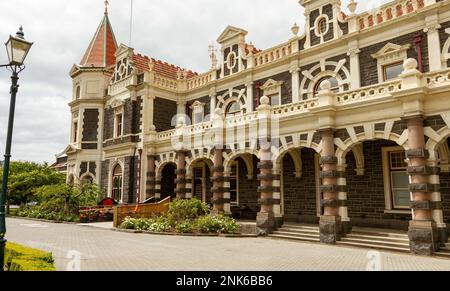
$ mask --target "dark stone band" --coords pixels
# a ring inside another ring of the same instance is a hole
[[[346,176],[346,172],[340,171],[322,171],[321,174],[321,178],[345,178]]]
[[[259,181],[271,181],[276,180],[276,179],[275,175],[271,174],[268,174],[264,175],[260,174],[256,176]]]
[[[230,199],[224,198],[215,198],[217,199],[212,199],[212,204],[217,205],[229,204],[231,201]]]
[[[269,193],[280,192],[280,188],[279,187],[269,186],[259,186],[257,190],[260,194],[261,192],[265,193]]]
[[[211,190],[212,193],[216,193],[221,194],[228,192],[229,192],[229,188],[225,187],[213,187]]]
[[[324,185],[320,186],[321,193],[325,193],[325,192],[329,193],[333,193],[346,192],[346,186],[340,185]]]
[[[424,201],[411,201],[410,203],[411,209],[418,210],[434,210],[443,209],[443,207],[442,202]]]
[[[273,167],[273,162],[271,161],[261,161],[263,162],[259,162],[257,166],[259,170],[260,169],[272,169]]]
[[[429,154],[428,150],[421,148],[423,149],[411,149],[406,151],[406,156],[408,159],[415,158],[421,158],[428,159],[430,155]]]
[[[338,162],[338,158],[334,156],[324,156],[320,158],[320,164],[323,165],[328,164],[332,165],[336,165]]]
[[[225,169],[223,165],[218,165],[220,166],[213,166],[211,170],[212,173],[223,173]]]
[[[440,185],[438,184],[411,184],[409,187],[410,192],[425,192],[423,193],[439,192],[440,190]]]
[[[337,199],[322,199],[321,202],[321,207],[337,207],[342,206],[341,203],[341,201]]]
[[[152,177],[156,177],[156,172],[149,171],[148,173],[147,171],[147,177],[152,178]]]
[[[278,205],[282,202],[281,201],[280,199],[268,198],[266,199],[258,199],[258,204],[261,205],[269,206],[270,205]]]
[[[177,169],[176,171],[175,169],[175,174],[178,175],[185,175],[186,173],[186,169]]]
[[[179,188],[181,189],[176,189],[175,192],[177,194],[182,194],[191,193],[192,190],[191,189],[183,188]]]
[[[229,181],[229,177],[221,176],[214,176],[216,177],[211,177],[210,180],[212,182],[216,182],[220,183],[223,182],[227,182]]]
[[[174,183],[177,184],[187,184],[187,179],[185,178],[178,178],[174,180]]]
[[[436,167],[420,166],[415,166],[411,167],[408,167],[408,174],[411,175],[422,175],[426,176],[433,175],[439,175],[441,171],[440,168]]]

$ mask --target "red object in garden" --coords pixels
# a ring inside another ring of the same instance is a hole
[[[99,206],[111,206],[119,204],[113,199],[111,198],[106,198],[102,200],[99,204]]]

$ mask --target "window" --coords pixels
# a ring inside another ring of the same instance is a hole
[[[76,91],[76,98],[77,100],[80,99],[81,95],[81,87],[79,86],[77,86]]]
[[[275,94],[275,95],[268,96],[270,99],[271,105],[272,107],[281,105],[281,99],[279,94]]]
[[[74,122],[73,127],[73,143],[77,143],[78,141],[78,122]]]
[[[319,35],[323,35],[327,32],[328,28],[327,19],[324,17],[323,17],[318,21],[317,26],[317,30]]]
[[[122,197],[122,179],[123,181],[122,172],[122,168],[120,165],[116,165],[114,168],[113,172],[112,183],[112,198],[116,201],[118,202],[121,201]]]
[[[117,114],[116,116],[116,120],[115,125],[116,123],[115,130],[115,137],[119,137],[122,136],[123,130],[123,114]]]
[[[236,61],[236,54],[233,52],[231,52],[228,56],[227,65],[230,70],[234,68],[235,67],[237,62]]]
[[[204,104],[198,101],[197,101],[190,107],[192,110],[192,123],[195,124],[201,123],[204,122]]]
[[[238,102],[237,101],[233,101],[235,102],[230,103],[227,108],[226,113],[227,116],[235,116],[241,113],[241,108]]]
[[[383,73],[384,81],[387,81],[395,79],[399,77],[399,76],[403,71],[403,64],[402,62],[398,62],[398,63],[391,64],[383,66]]]
[[[238,178],[239,174],[238,169],[238,162],[234,162],[231,167],[231,171],[229,179],[230,183],[230,203],[234,205],[238,205],[239,204],[238,189],[239,189]]]
[[[409,190],[410,178],[407,171],[408,165],[406,161],[406,153],[403,148],[396,147],[391,148],[383,148],[383,158],[385,182],[386,200],[386,206],[387,210],[409,210],[410,208],[411,195]]]
[[[324,81],[328,80],[331,84],[331,91],[335,93],[339,92],[339,84],[338,80],[334,77],[329,76],[327,77],[321,78],[316,84],[314,88],[314,96],[316,96],[319,92],[321,90],[321,86]]]

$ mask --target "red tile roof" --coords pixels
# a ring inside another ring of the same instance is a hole
[[[115,64],[116,61],[115,54],[117,50],[117,44],[109,18],[106,12],[93,38],[90,43],[88,48],[80,64],[83,67],[108,67]]]
[[[263,50],[258,49],[255,47],[253,47],[253,54],[255,54],[260,52]],[[245,44],[245,48],[247,55],[249,52],[249,48],[250,44]]]
[[[143,71],[150,71],[150,66],[149,64],[151,59],[154,65],[153,71],[160,75],[168,78],[177,79],[179,70],[183,70],[187,71],[187,77],[188,79],[198,75],[198,74],[190,70],[187,70],[177,66],[152,58],[138,54],[133,54],[133,61],[138,70]]]

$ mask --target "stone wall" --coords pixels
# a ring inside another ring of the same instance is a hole
[[[385,214],[385,200],[384,183],[382,159],[382,148],[387,147],[398,146],[395,142],[383,140],[364,142],[365,172],[365,176],[357,176],[355,171],[356,167],[356,162],[352,151],[346,156],[347,168],[347,180],[348,206],[349,216],[353,225],[360,226],[383,227],[402,229],[406,230],[411,219],[411,214]]]
[[[450,172],[444,173],[443,171],[440,176],[441,191],[443,208],[444,216],[444,221],[449,224],[450,224]],[[450,139],[447,140],[447,141],[450,147]]]
[[[418,35],[422,35],[422,60],[424,72],[428,72],[429,68],[428,51],[427,34],[422,31],[419,31],[407,34],[390,40],[386,40],[377,44],[362,48],[359,50],[361,51],[359,55],[360,61],[361,67],[360,65],[361,86],[368,86],[373,85],[379,83],[378,76],[378,69],[377,60],[371,56],[376,53],[384,47],[388,42],[398,45],[403,45],[410,44],[411,46],[407,53],[407,57],[410,58],[418,59],[418,55],[416,51],[415,46],[413,43],[414,37]]]
[[[97,109],[85,109],[84,113],[83,126],[82,142],[97,142],[98,138],[98,132],[99,114],[99,110]]]
[[[173,117],[177,114],[177,102],[157,97],[154,102],[154,123],[157,132],[167,131],[173,129],[172,121]]]
[[[294,163],[290,155],[287,153],[283,160],[283,170],[282,174],[283,178],[284,200],[284,218],[286,221],[301,222],[309,222],[313,223],[318,222],[317,211],[317,200],[316,196],[317,191],[316,178],[316,163],[315,159],[316,151],[305,148],[301,150],[301,153],[303,166],[302,169],[302,177],[297,178],[295,174],[296,169],[295,168]]]

